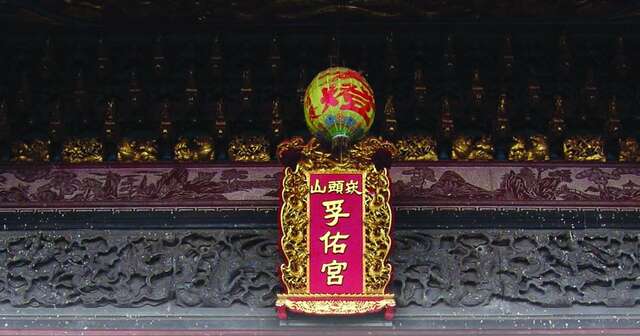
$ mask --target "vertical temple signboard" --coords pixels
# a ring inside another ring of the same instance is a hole
[[[298,160],[285,169],[282,185],[280,215],[281,247],[285,262],[280,267],[281,278],[286,292],[278,295],[276,304],[279,318],[287,318],[287,311],[318,315],[339,315],[360,314],[384,311],[387,319],[393,318],[394,297],[386,291],[391,277],[391,266],[387,260],[391,244],[392,211],[389,204],[390,186],[386,168],[377,169],[372,160],[373,155],[382,149],[392,154],[395,150],[391,144],[376,138],[368,138],[353,146],[343,157],[341,161],[322,151],[319,142],[313,138],[307,145],[297,138],[280,145],[278,155],[295,152]]]
[[[309,214],[308,237],[308,247],[310,252],[309,265],[309,293],[337,294],[362,293],[365,281],[363,269],[364,269],[364,196],[362,190],[365,172],[310,172],[307,179],[310,191],[308,203]]]

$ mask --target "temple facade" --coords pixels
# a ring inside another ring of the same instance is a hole
[[[330,325],[334,334],[408,335],[515,334],[640,334],[640,72],[640,5],[635,1],[474,1],[221,1],[215,0],[174,2],[119,0],[52,1],[0,1],[0,46],[0,335],[321,335]],[[317,72],[336,66],[352,68],[368,80],[375,95],[375,118],[368,135],[391,142],[398,151],[383,165],[388,168],[393,219],[390,292],[395,297],[395,317],[386,321],[380,313],[345,318],[292,315],[281,321],[275,312],[277,294],[282,292],[279,218],[285,162],[278,162],[277,147],[295,136],[310,140],[303,113],[305,91]]]

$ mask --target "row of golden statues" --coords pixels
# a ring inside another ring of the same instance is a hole
[[[263,137],[258,136],[236,137],[228,145],[228,155],[231,161],[240,162],[267,162],[271,160],[268,141]],[[64,163],[89,163],[102,162],[104,158],[104,145],[98,138],[80,138],[67,140],[63,145],[61,158]],[[173,147],[174,160],[184,162],[215,161],[214,143],[213,138],[206,136],[192,138],[180,137]],[[160,160],[158,142],[154,140],[144,140],[124,138],[119,143],[117,147],[116,160],[122,162],[152,162]],[[29,142],[22,141],[13,143],[11,149],[11,161],[28,163],[37,162],[47,162],[51,161],[50,141],[37,139]]]
[[[272,158],[269,141],[263,136],[236,136],[227,145],[227,157],[231,162],[269,162]],[[550,161],[550,150],[546,135],[535,134],[528,136],[514,136],[507,150],[507,160],[512,161]],[[604,141],[600,136],[574,136],[566,138],[562,144],[563,159],[570,161],[584,161],[605,162]],[[495,160],[494,144],[490,136],[457,136],[452,140],[450,156],[452,160]],[[215,142],[210,136],[192,137],[180,137],[173,147],[173,159],[180,162],[215,161]],[[61,159],[67,163],[81,163],[102,162],[104,158],[103,151],[103,143],[97,138],[68,139],[63,145]],[[395,142],[399,152],[398,158],[402,161],[438,161],[437,143],[432,136],[409,136],[400,139]],[[121,140],[117,146],[116,161],[127,162],[150,162],[160,160],[158,143],[154,140],[125,139]],[[11,162],[51,162],[50,142],[46,140],[34,140],[29,142],[22,141],[13,143],[11,150]],[[620,149],[618,157],[619,162],[640,162],[640,146],[636,138],[621,138],[619,142]]]
[[[564,160],[571,161],[607,162],[604,140],[597,136],[574,136],[566,138],[562,145],[562,152]],[[514,136],[509,146],[507,154],[507,161],[550,161],[550,147],[546,136],[539,134],[534,134],[529,136]],[[494,145],[490,136],[482,136],[475,138],[467,136],[458,136],[452,141],[451,160],[495,160],[495,154]],[[435,141],[430,137],[422,137],[412,136],[395,142],[399,152],[399,159],[403,161],[434,161],[438,159]],[[631,137],[619,138],[619,145],[618,162],[640,162],[640,145],[636,139]]]
[[[550,150],[546,135],[536,134],[527,137],[523,136],[514,136],[508,149],[507,157],[508,161],[550,161]],[[562,144],[563,158],[568,161],[583,161],[606,162],[603,138],[592,136],[576,136],[567,138]],[[471,137],[467,136],[458,136],[452,141],[451,160],[495,160],[495,155],[494,145],[490,136]],[[405,161],[434,161],[438,159],[435,141],[430,137],[418,137],[414,136],[396,141],[400,160]],[[623,162],[640,162],[640,147],[636,139],[632,138],[620,139],[620,151],[618,161]]]

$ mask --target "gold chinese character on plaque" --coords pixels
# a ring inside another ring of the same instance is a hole
[[[331,248],[332,254],[340,254],[344,253],[347,246],[345,243],[339,243],[340,240],[348,239],[350,235],[344,235],[339,233],[341,232],[337,232],[333,235],[328,230],[324,235],[319,238],[324,243],[324,253],[326,254]]]
[[[326,186],[321,188],[319,180],[316,180],[314,184],[311,187],[310,193],[326,193]]]
[[[332,192],[334,193],[341,194],[343,193],[344,185],[344,181],[340,180],[338,181],[330,181],[328,184],[328,188],[330,193]]]
[[[344,200],[333,200],[329,201],[325,201],[321,203],[325,208],[325,214],[324,219],[332,220],[326,224],[331,227],[335,226],[340,218],[347,218],[351,215],[348,213],[344,213],[342,209],[342,205],[344,202]]]
[[[351,194],[355,193],[360,195],[362,192],[358,190],[359,184],[357,181],[351,180],[346,184],[346,192],[347,194]]]
[[[348,264],[345,262],[338,262],[334,259],[331,263],[323,264],[321,270],[322,273],[327,273],[327,285],[331,286],[334,285],[342,285],[343,281],[343,277],[342,272],[347,269]]]

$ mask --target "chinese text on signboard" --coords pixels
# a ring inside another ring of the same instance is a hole
[[[363,173],[311,173],[309,177],[310,186],[309,207],[309,249],[310,253],[309,268],[309,293],[338,294],[353,294],[362,293],[364,289],[364,265],[363,254],[364,242],[363,229],[364,216]]]

